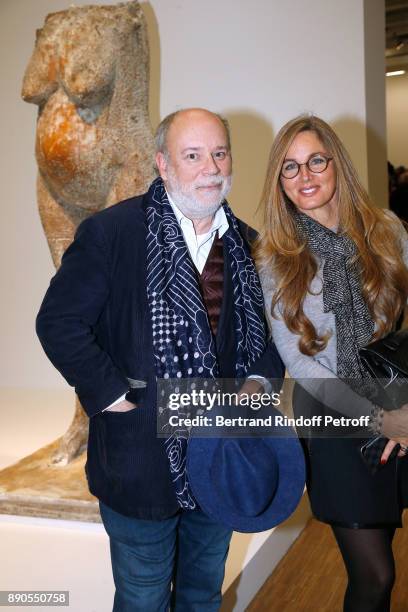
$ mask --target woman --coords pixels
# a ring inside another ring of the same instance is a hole
[[[272,147],[263,196],[265,223],[256,248],[256,257],[264,287],[266,304],[274,340],[291,377],[300,380],[294,400],[295,412],[341,413],[352,416],[372,413],[372,425],[391,439],[381,461],[386,464],[374,475],[368,470],[359,451],[364,440],[354,437],[309,437],[304,445],[309,467],[308,488],[313,512],[318,519],[331,524],[346,566],[349,579],[344,605],[345,612],[384,612],[389,609],[391,592],[394,580],[394,563],[391,544],[395,528],[401,525],[401,473],[406,467],[402,458],[408,446],[408,405],[392,413],[383,412],[361,393],[369,379],[359,357],[359,348],[391,331],[408,297],[408,238],[398,219],[388,212],[373,207],[341,142],[329,125],[317,117],[301,116],[287,123],[278,134]],[[401,445],[398,459],[385,460],[398,441]],[[321,379],[332,379],[329,386]],[[349,387],[339,379],[347,379]],[[324,406],[318,402],[324,397]]]

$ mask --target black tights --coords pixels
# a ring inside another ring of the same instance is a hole
[[[391,593],[395,578],[394,559],[392,549],[392,540],[395,532],[395,528],[373,529],[355,529],[331,526],[340,549],[346,568],[348,576],[348,584],[344,601],[344,612],[387,612],[390,608]]]

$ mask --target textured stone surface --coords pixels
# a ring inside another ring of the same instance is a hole
[[[97,500],[89,493],[84,475],[85,452],[64,467],[57,465],[52,460],[60,442],[60,438],[52,443],[42,448],[18,462],[0,471],[0,514],[6,514],[42,517],[96,522],[100,521],[99,509]]]
[[[149,54],[146,23],[138,1],[110,6],[73,7],[47,16],[43,28],[37,31],[35,48],[26,70],[22,90],[23,99],[39,106],[36,137],[36,157],[39,170],[37,188],[39,212],[54,263],[58,268],[63,253],[72,240],[78,224],[89,215],[130,196],[144,192],[154,176],[154,144],[148,113]],[[77,399],[74,419],[67,432],[55,447],[53,462],[66,465],[85,450],[87,436],[87,418]]]

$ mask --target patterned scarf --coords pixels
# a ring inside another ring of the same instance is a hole
[[[307,241],[310,251],[323,261],[323,300],[324,312],[333,312],[335,316],[337,343],[337,375],[341,378],[345,378],[354,390],[363,395],[368,391],[362,384],[362,380],[369,377],[361,361],[359,354],[359,349],[369,343],[374,333],[374,323],[368,308],[362,296],[359,266],[354,260],[357,250],[353,241],[347,236],[338,234],[315,221],[305,214],[295,213],[295,221],[299,234]]]
[[[194,378],[216,378],[219,374],[215,344],[206,309],[200,291],[196,270],[189,254],[180,228],[170,204],[161,178],[157,178],[149,189],[150,204],[147,209],[147,291],[153,330],[153,344],[157,378],[171,379]],[[233,292],[236,353],[236,377],[244,377],[248,367],[264,352],[266,345],[262,290],[249,250],[240,233],[237,220],[225,201],[223,207],[230,227],[224,235],[231,265]],[[180,430],[165,441],[165,447],[169,462],[171,476],[179,504],[183,508],[193,509],[197,506],[190,489],[185,468],[188,430]]]

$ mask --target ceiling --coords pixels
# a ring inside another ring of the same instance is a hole
[[[408,0],[385,0],[386,12],[386,63],[387,69],[391,68],[396,69],[404,67],[408,68]]]

